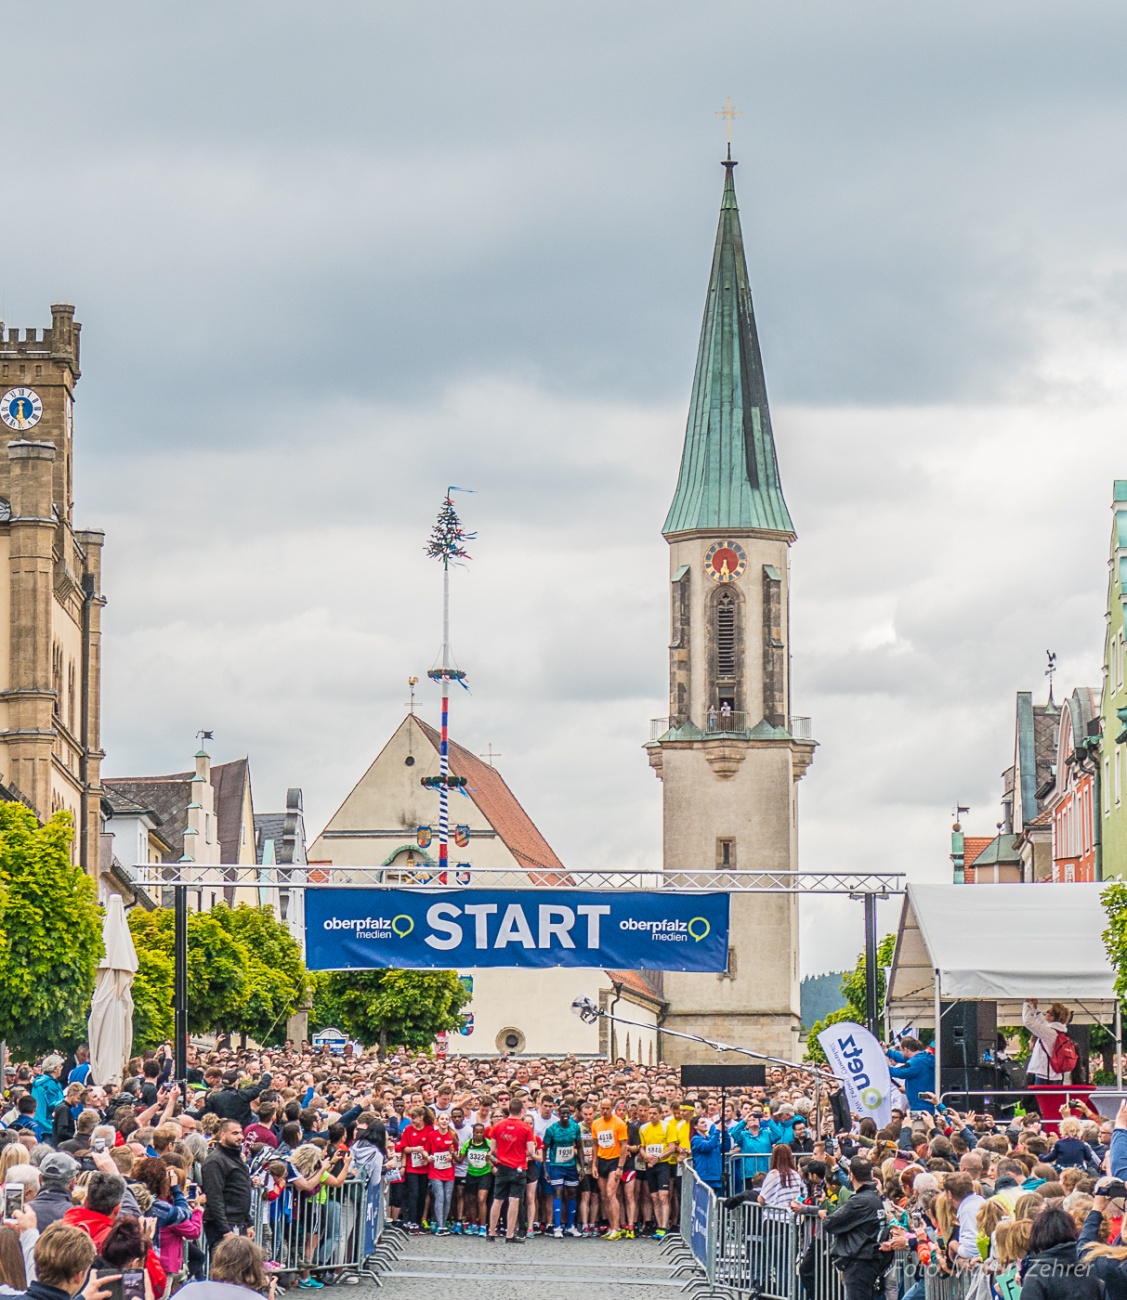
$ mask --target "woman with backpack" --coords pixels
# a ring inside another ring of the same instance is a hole
[[[1078,1061],[1075,1045],[1068,1036],[1067,1027],[1072,1013],[1063,1003],[1055,1002],[1043,1013],[1039,1011],[1036,999],[1024,1002],[1022,1016],[1023,1024],[1033,1037],[1032,1051],[1026,1067],[1028,1082],[1037,1085],[1067,1084],[1072,1082],[1071,1073]]]

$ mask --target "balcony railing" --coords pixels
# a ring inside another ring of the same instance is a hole
[[[728,711],[716,709],[708,711],[704,724],[699,729],[707,734],[718,734],[726,732],[744,733],[757,725],[759,720],[751,720],[750,715],[741,711]],[[806,716],[790,716],[788,732],[794,739],[806,742],[813,742],[812,718]],[[656,742],[674,725],[690,725],[675,718],[663,717],[650,720],[650,742]]]

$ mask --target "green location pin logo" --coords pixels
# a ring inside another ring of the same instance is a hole
[[[403,913],[392,920],[392,928],[396,935],[401,938],[407,937],[414,930],[414,922],[412,918]]]
[[[709,923],[704,917],[693,917],[688,924],[688,934],[698,943],[709,935],[711,928]]]

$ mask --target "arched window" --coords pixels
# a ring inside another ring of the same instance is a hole
[[[737,612],[735,599],[729,591],[723,591],[717,600],[715,619],[717,681],[734,681],[737,673]]]

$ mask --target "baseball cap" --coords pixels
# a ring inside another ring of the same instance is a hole
[[[59,1151],[46,1156],[39,1167],[41,1178],[45,1181],[61,1183],[68,1183],[76,1178],[79,1171],[79,1165],[68,1153]]]

